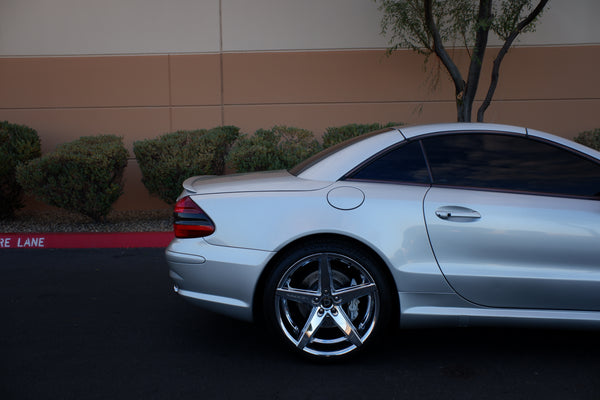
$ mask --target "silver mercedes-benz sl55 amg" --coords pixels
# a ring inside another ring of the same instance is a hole
[[[390,128],[355,138],[323,151],[290,170],[214,177],[197,176],[187,179],[175,209],[175,238],[165,252],[176,292],[191,302],[232,317],[259,322],[298,352],[318,359],[353,355],[390,327],[453,326],[493,324],[600,327],[600,152],[556,136],[530,129],[495,124],[457,123]]]

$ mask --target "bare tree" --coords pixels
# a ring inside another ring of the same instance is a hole
[[[477,113],[477,121],[482,122],[486,111],[491,102],[498,83],[501,63],[515,40],[521,33],[534,31],[536,22],[549,0],[461,0],[375,0],[383,12],[382,25],[382,33],[389,35],[391,39],[390,53],[399,48],[409,48],[427,57],[435,54],[448,73],[455,86],[455,97],[458,121],[469,123],[472,119],[472,109],[478,87],[490,30],[502,40],[503,44],[494,60],[490,85],[485,98]],[[469,66],[465,80],[459,68],[446,49],[447,44],[466,47],[470,58]]]

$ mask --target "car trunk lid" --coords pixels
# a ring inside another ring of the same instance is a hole
[[[332,184],[331,182],[308,180],[299,178],[284,170],[272,171],[216,176],[194,176],[184,181],[183,185],[185,190],[191,194],[206,194],[229,193],[252,192],[287,191],[309,191],[322,189]]]

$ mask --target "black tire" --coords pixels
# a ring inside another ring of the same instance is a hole
[[[343,241],[330,240],[308,243],[287,252],[280,258],[266,282],[263,306],[266,323],[287,344],[304,355],[317,359],[337,359],[359,352],[384,330],[389,323],[392,300],[390,287],[376,259],[366,251]]]

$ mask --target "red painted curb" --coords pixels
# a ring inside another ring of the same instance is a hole
[[[31,249],[35,248],[56,249],[97,248],[165,248],[174,238],[173,232],[121,232],[119,233],[0,233],[0,249],[26,248]]]

